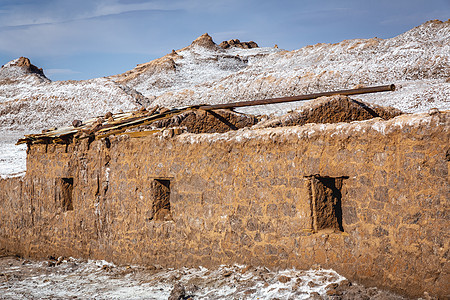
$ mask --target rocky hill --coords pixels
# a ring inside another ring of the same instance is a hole
[[[42,70],[31,64],[27,58],[22,57],[5,64],[0,70],[0,130],[30,131],[63,125],[76,118],[99,115],[103,115],[107,110],[131,110],[141,107],[141,102],[144,97],[133,89],[119,84],[107,78],[100,78],[82,81],[57,81],[53,82],[47,78]]]
[[[425,110],[431,107],[449,108],[450,85],[448,81],[450,74],[450,22],[430,21],[396,37],[385,40],[377,38],[348,40],[335,44],[319,44],[292,51],[285,51],[275,48],[263,48],[243,49],[234,47],[225,49],[216,46],[208,35],[201,36],[189,46],[125,73],[110,78],[118,82],[124,83],[140,92],[156,104],[170,106],[205,103],[223,103],[233,101],[259,99],[350,88],[359,85],[373,85],[395,83],[399,88],[396,93],[375,94],[360,97],[367,101],[391,106],[410,112]],[[273,111],[273,107],[268,109],[263,107],[258,111],[265,113]]]
[[[45,128],[70,124],[73,119],[81,119],[104,114],[108,111],[128,110],[156,105],[174,107],[204,103],[209,104],[268,98],[351,88],[362,85],[368,86],[394,83],[399,88],[395,92],[372,94],[355,97],[371,103],[390,106],[408,112],[418,112],[434,107],[441,109],[450,109],[450,21],[437,21],[430,21],[394,38],[384,40],[379,38],[347,40],[334,44],[318,44],[291,51],[266,47],[260,48],[255,42],[226,41],[217,45],[209,35],[205,34],[183,49],[173,51],[165,56],[141,65],[125,73],[108,77],[82,81],[50,81],[39,68],[34,66],[25,58],[20,58],[4,65],[0,70],[0,130],[40,130]],[[241,111],[261,114],[282,113],[302,105],[301,103],[246,108]]]

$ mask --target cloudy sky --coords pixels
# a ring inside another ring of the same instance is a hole
[[[133,68],[136,64],[146,62],[188,45],[201,34],[208,32],[216,43],[234,38],[244,41],[254,40],[261,46],[273,46],[277,43],[280,48],[291,50],[319,42],[332,43],[354,38],[390,38],[432,19],[447,20],[450,16],[450,0],[289,0],[127,0],[0,0],[0,65],[21,56],[29,57],[33,64],[43,68],[47,76],[53,80],[86,79],[117,74]]]

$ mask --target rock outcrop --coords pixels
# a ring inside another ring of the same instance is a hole
[[[216,50],[219,49],[217,45],[214,42],[211,36],[210,37],[208,33],[205,33],[196,39],[192,42],[191,46],[198,46],[212,50]]]
[[[42,68],[39,68],[31,63],[29,59],[25,57],[21,57],[7,63],[0,68],[0,85],[7,83],[19,81],[22,78],[31,76],[35,81],[40,82],[44,81],[48,82],[50,81],[45,75]]]
[[[253,41],[247,42],[242,42],[238,39],[230,39],[232,40],[224,41],[218,45],[222,48],[225,49],[227,49],[231,47],[236,47],[244,49],[259,48],[258,44]]]
[[[21,67],[25,69],[31,73],[33,73],[37,74],[41,76],[45,76],[42,68],[39,68],[32,64],[31,63],[29,59],[25,57],[20,57],[14,65],[18,67]]]

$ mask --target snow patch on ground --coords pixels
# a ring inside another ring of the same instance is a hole
[[[248,267],[240,265],[228,266],[221,266],[215,269],[209,269],[201,267],[195,268],[165,269],[156,267],[126,266],[119,266],[103,261],[85,261],[71,258],[61,259],[56,263],[51,261],[34,262],[11,258],[0,267],[0,299],[71,299],[76,297],[80,299],[167,299],[176,283],[185,287],[187,295],[192,296],[196,299],[272,299],[276,297],[283,299],[307,299],[314,293],[325,295],[327,285],[340,282],[346,278],[331,270],[320,269],[303,271],[294,269],[276,271],[272,271],[262,267]]]
[[[24,132],[8,132],[0,130],[0,178],[19,177],[25,175],[26,167],[26,152],[27,146],[24,144],[16,146],[15,144],[19,138],[23,137]]]
[[[157,299],[168,299],[176,285],[185,289],[185,293],[177,297],[201,299],[335,299],[334,294],[342,294],[344,299],[383,299],[402,300],[402,297],[376,288],[369,288],[350,282],[335,271],[318,267],[308,270],[287,269],[283,270],[270,270],[264,267],[256,267],[241,265],[225,265],[209,269],[203,267],[189,268],[185,267],[176,269],[153,266],[119,266],[103,260],[85,260],[62,257],[45,261],[31,261],[17,257],[0,257],[0,299]]]
[[[0,178],[19,177],[25,175],[26,169],[26,145],[22,145],[16,146],[13,144],[0,144]]]

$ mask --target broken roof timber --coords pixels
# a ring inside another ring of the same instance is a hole
[[[94,134],[96,139],[104,138],[110,135],[124,132],[125,130],[132,129],[139,126],[146,125],[159,120],[169,118],[187,111],[196,109],[196,107],[187,107],[183,108],[169,110],[162,113],[155,113],[155,109],[148,113],[144,112],[138,112],[137,115],[132,113],[125,113],[114,115],[114,120],[112,121],[105,120],[101,117],[90,119],[80,127],[75,127],[71,126],[53,130],[38,134],[25,135],[25,138],[20,139],[16,144],[30,143],[48,143],[49,139],[56,143],[67,143],[64,137],[75,136],[78,132],[86,133],[75,139],[83,139],[93,135]],[[103,120],[99,125],[97,128],[95,123],[100,121],[99,120]]]
[[[133,113],[132,112],[115,114],[113,120],[104,120],[104,116],[87,120],[85,123],[78,127],[71,126],[47,131],[40,134],[30,134],[19,140],[16,144],[29,143],[47,143],[51,141],[55,143],[66,143],[71,142],[72,138],[78,139],[82,139],[95,136],[96,139],[101,139],[113,134],[119,134],[142,125],[146,125],[159,120],[166,119],[190,110],[195,110],[199,109],[204,110],[227,109],[238,107],[261,105],[288,102],[309,100],[325,96],[342,95],[351,95],[389,91],[395,91],[395,84],[378,86],[336,91],[303,95],[298,96],[248,101],[211,105],[199,105],[173,109],[158,113],[156,111],[158,107],[153,108],[150,112],[145,110]],[[81,133],[78,137],[78,133]]]

